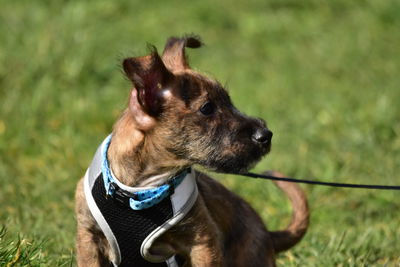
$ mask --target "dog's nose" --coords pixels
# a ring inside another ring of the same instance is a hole
[[[252,140],[258,143],[266,144],[267,143],[271,142],[271,141],[273,134],[271,131],[266,128],[257,128],[255,132],[254,132],[252,136]]]

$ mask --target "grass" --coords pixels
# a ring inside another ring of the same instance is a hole
[[[296,1],[292,0],[246,1],[234,3],[230,1],[109,1],[104,0],[88,1],[19,1],[3,0],[0,14],[0,224],[4,226],[0,236],[0,266],[74,266],[74,231],[73,198],[75,184],[87,167],[98,144],[111,130],[113,123],[126,103],[130,83],[121,75],[120,64],[122,57],[146,54],[146,43],[153,43],[161,50],[167,36],[193,32],[201,35],[207,45],[203,49],[190,52],[192,66],[225,82],[237,107],[248,114],[266,119],[274,133],[273,152],[256,166],[256,170],[275,169],[296,177],[308,177],[340,182],[399,184],[400,162],[400,74],[400,34],[400,5],[398,1],[346,0],[321,1],[313,0]],[[339,189],[305,186],[312,211],[311,226],[305,239],[292,250],[279,256],[278,263],[283,266],[395,266],[400,264],[400,245],[396,240],[400,235],[398,211],[400,207],[397,192]],[[281,229],[290,220],[290,208],[285,198],[268,182],[218,174],[218,179],[248,200],[257,210],[271,229]]]
[[[46,253],[45,248],[45,242],[36,240],[34,241],[23,238],[21,236],[17,236],[14,240],[7,238],[6,233],[7,232],[5,227],[0,229],[0,266],[7,266],[5,267],[17,266],[72,266],[74,258],[71,255],[67,257],[62,257],[56,260],[50,261]]]

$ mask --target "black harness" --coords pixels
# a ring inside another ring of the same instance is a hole
[[[107,147],[104,141],[97,151],[93,160],[85,175],[85,195],[90,211],[106,237],[113,252],[112,266],[124,267],[129,266],[152,267],[172,267],[182,266],[183,262],[182,259],[174,255],[166,259],[162,256],[150,254],[150,250],[151,246],[158,237],[174,225],[176,225],[190,210],[197,198],[198,191],[193,172],[188,172],[182,181],[170,194],[157,204],[148,208],[138,210],[134,210],[126,204],[126,199],[121,201],[119,197],[122,194],[117,194],[117,198],[108,196],[104,184],[104,170],[102,173],[102,154]],[[124,188],[118,190],[128,195],[130,193],[124,189],[139,190],[136,188],[132,188],[119,184],[119,186]]]

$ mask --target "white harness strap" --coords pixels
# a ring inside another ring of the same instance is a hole
[[[89,208],[92,214],[102,231],[109,243],[111,248],[113,257],[112,261],[115,267],[121,262],[121,256],[119,247],[116,239],[113,233],[105,219],[102,214],[95,201],[92,194],[92,190],[94,183],[97,178],[101,173],[101,154],[102,145],[97,150],[90,166],[87,170],[84,179],[84,191],[86,200]]]

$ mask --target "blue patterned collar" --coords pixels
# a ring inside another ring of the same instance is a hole
[[[132,210],[141,210],[149,208],[159,203],[174,192],[175,188],[183,181],[186,176],[191,170],[190,168],[185,169],[169,180],[169,182],[158,187],[143,190],[132,193],[123,189],[118,186],[118,182],[112,174],[107,157],[107,153],[111,140],[112,135],[109,135],[104,142],[102,148],[102,171],[104,186],[108,196],[112,198],[123,205],[129,206]]]

